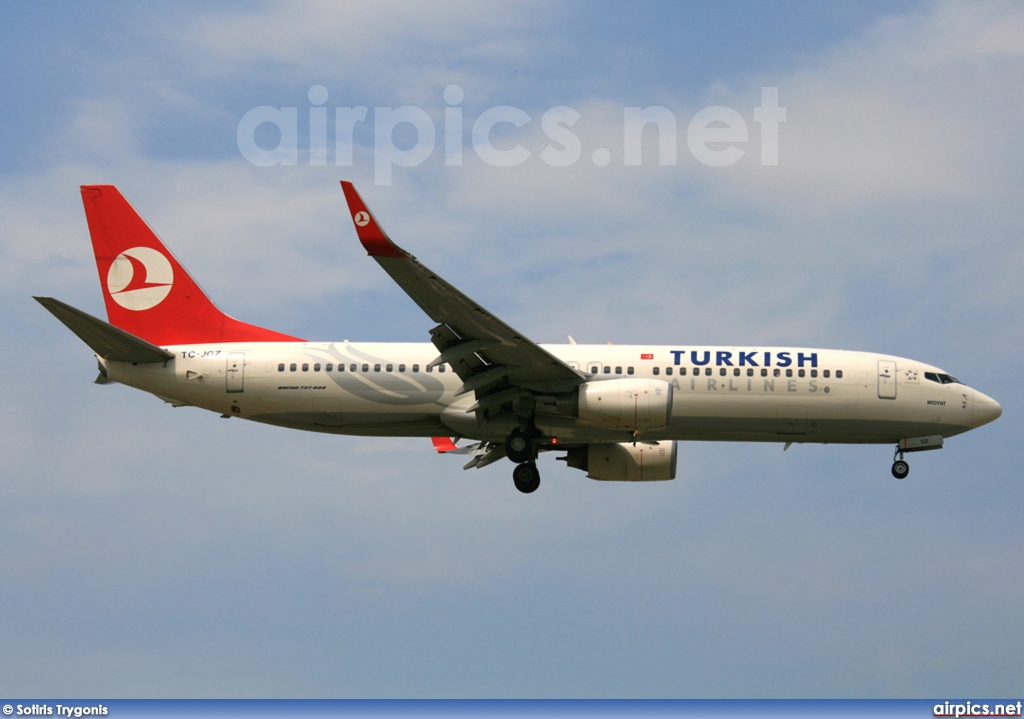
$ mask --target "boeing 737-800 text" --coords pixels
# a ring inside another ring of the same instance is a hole
[[[432,437],[437,452],[468,455],[466,468],[481,467],[507,456],[515,465],[514,484],[522,493],[539,487],[538,454],[564,450],[563,460],[597,480],[642,481],[674,479],[679,440],[894,444],[893,474],[900,479],[909,473],[904,453],[942,448],[944,439],[994,421],[1003,411],[998,403],[940,369],[918,361],[874,353],[789,347],[708,347],[687,345],[537,345],[471,300],[391,241],[350,182],[341,182],[355,230],[366,251],[431,318],[430,343],[311,342],[235,320],[216,307],[114,186],[83,186],[81,190],[109,321],[104,321],[47,296],[35,298],[87,344],[98,355],[99,383],[119,382],[151,393],[176,406],[195,406],[229,416],[324,433],[376,436]]]

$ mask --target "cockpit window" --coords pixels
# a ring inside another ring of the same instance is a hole
[[[962,384],[959,380],[952,376],[947,374],[928,372],[924,372],[925,380],[929,380],[941,384],[949,384],[951,383]]]

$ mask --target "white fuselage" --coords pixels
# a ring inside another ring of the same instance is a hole
[[[583,345],[543,345],[545,350],[596,381],[629,378],[649,378],[671,383],[673,400],[669,427],[644,433],[643,439],[809,442],[824,443],[895,443],[906,437],[953,436],[995,419],[999,412],[996,402],[947,376],[940,369],[912,360],[873,353],[799,348],[767,348]],[[306,430],[355,435],[422,436],[452,435],[501,442],[515,425],[514,418],[497,417],[482,424],[468,408],[475,400],[473,392],[455,395],[463,383],[448,366],[427,367],[439,352],[429,343],[346,343],[280,342],[168,346],[175,358],[163,364],[132,364],[102,360],[109,379],[152,393],[175,404],[196,406],[226,415]],[[536,428],[561,442],[623,442],[632,439],[632,432],[588,426],[559,410],[554,399],[537,403]]]

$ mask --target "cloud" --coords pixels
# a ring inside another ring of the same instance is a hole
[[[432,78],[442,74],[448,79],[453,70],[477,76],[471,69],[474,63],[532,63],[537,41],[528,37],[544,29],[545,19],[561,13],[555,8],[532,2],[519,2],[490,7],[460,0],[452,0],[424,6],[411,6],[401,3],[354,2],[339,6],[307,0],[283,0],[241,12],[235,10],[196,14],[181,27],[167,28],[199,73],[248,78],[254,71],[276,82],[304,76],[319,81],[339,81],[362,90],[381,88],[407,102],[425,102],[424,89],[433,86]]]

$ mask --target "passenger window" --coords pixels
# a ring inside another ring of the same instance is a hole
[[[325,367],[325,371],[328,372],[332,372],[333,370],[333,363],[327,363]]]
[[[595,364],[595,366],[591,366],[590,372],[592,373],[590,374],[597,374],[598,372],[598,368]]]
[[[606,374],[610,374],[611,372],[611,367],[609,366],[605,366],[603,369],[603,373]]]
[[[734,371],[734,376],[738,377],[741,373],[741,371],[739,368],[735,368]]]
[[[622,368],[621,366],[617,366],[615,369],[615,373],[621,375],[622,373]]]
[[[443,364],[438,367],[438,371],[442,373],[444,373],[446,370],[446,365]]]
[[[843,378],[843,371],[841,370],[837,370],[835,374],[836,378]]]
[[[412,368],[412,372],[417,373],[421,370],[419,364],[413,364]]]
[[[321,366],[320,363],[315,363],[313,367],[313,370],[318,372],[321,370]]]
[[[343,372],[345,371],[345,367],[344,364],[340,363],[338,365],[338,372]]]
[[[776,367],[773,371],[773,376],[776,377],[780,377],[781,375],[781,370],[777,368]]]
[[[634,373],[634,367],[631,366],[627,368],[627,374],[629,375],[633,375]]]
[[[787,369],[786,372],[786,376],[788,377],[792,377],[793,375],[793,370],[791,369]]]
[[[350,364],[349,369],[350,372],[356,372],[357,370],[357,365],[353,363],[354,364]]]
[[[369,364],[363,364],[362,367],[362,372],[365,372],[363,373],[369,372]]]
[[[278,363],[278,371],[280,372],[284,372],[285,370],[285,365],[284,363],[280,363],[279,365]]]
[[[388,372],[392,372],[393,370],[393,366],[392,364],[388,364],[387,366],[386,364],[386,371]]]
[[[660,373],[660,368],[656,366],[652,368],[652,372],[654,376],[658,376]]]
[[[379,364],[375,364],[374,367],[374,372],[380,372],[381,370],[381,365]]]
[[[747,375],[748,377],[752,377],[754,376],[754,372],[753,368],[748,368],[747,371]]]
[[[398,369],[399,372],[402,373],[406,372],[406,365],[404,364],[399,364]]]
[[[798,372],[798,376],[802,378],[805,377],[805,370],[803,369],[799,369]]]
[[[727,372],[726,368],[722,367],[719,371],[720,376],[726,376]]]
[[[763,367],[760,371],[760,376],[763,377],[767,377],[768,375],[768,369]]]
[[[672,376],[673,372],[673,368],[671,367],[667,367],[666,370],[666,375]],[[686,367],[681,367],[680,370],[680,375],[684,375],[686,371]]]
[[[707,367],[706,369],[705,367],[705,375],[707,376],[711,376],[712,374],[712,369],[711,367]]]
[[[291,372],[293,372],[297,371],[297,366],[295,363],[291,363],[289,368]]]
[[[815,379],[818,375],[818,371],[816,369],[812,369],[810,372],[810,376]]]
[[[823,377],[827,379],[828,378],[830,378],[830,370],[826,369],[827,370],[823,370]]]

